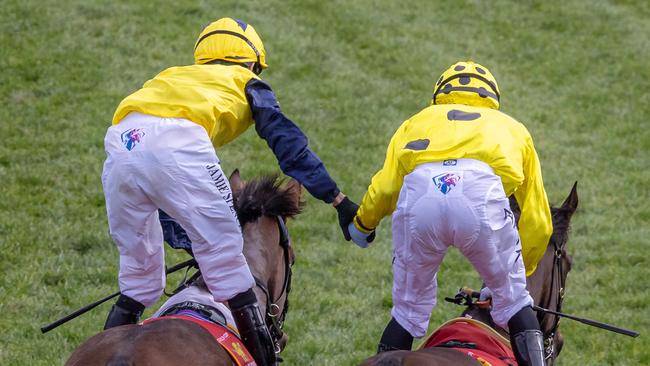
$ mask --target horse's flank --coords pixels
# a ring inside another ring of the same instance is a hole
[[[110,366],[155,365],[203,365],[228,366],[233,364],[227,352],[217,344],[208,332],[194,323],[171,319],[163,322],[155,322],[145,326],[129,325],[112,328],[93,336],[75,351],[65,366],[105,365]]]

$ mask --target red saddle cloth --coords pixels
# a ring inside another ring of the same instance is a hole
[[[517,363],[508,341],[485,324],[472,319],[458,318],[449,321],[433,332],[420,348],[427,348],[439,346],[446,344],[453,345],[450,348],[466,354],[475,359],[484,366],[517,366]],[[454,341],[474,344],[475,348],[459,347],[453,347]]]
[[[226,350],[237,366],[256,366],[256,363],[239,338],[232,330],[225,326],[188,316],[182,315],[170,315],[161,317],[147,319],[142,324],[146,324],[167,319],[179,319],[189,321],[199,325],[209,332],[220,345]]]

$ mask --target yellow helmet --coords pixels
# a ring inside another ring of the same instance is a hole
[[[500,104],[500,95],[498,85],[495,78],[487,68],[477,63],[470,61],[460,61],[448,68],[440,77],[436,83],[433,96],[432,104],[462,104],[472,106],[485,107],[499,110]]]
[[[204,64],[216,60],[220,60],[237,63],[246,63],[251,62],[255,65],[253,70],[257,75],[264,69],[268,67],[266,63],[266,54],[263,43],[254,28],[250,25],[240,20],[226,17],[213,22],[203,29],[198,38],[195,44],[194,51],[195,64]]]

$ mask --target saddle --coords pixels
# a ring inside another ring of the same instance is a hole
[[[238,331],[227,325],[225,316],[218,310],[213,307],[189,301],[174,305],[168,309],[159,317],[146,319],[142,324],[143,325],[167,319],[178,319],[193,322],[209,332],[218,344],[225,349],[233,361],[238,366],[255,366],[256,364],[253,358],[239,338]]]
[[[484,366],[518,366],[509,341],[487,325],[474,319],[466,318],[456,318],[450,320],[443,324],[430,335],[420,348],[441,347],[451,348],[457,351],[462,352],[475,359]]]
[[[160,315],[161,317],[171,315],[181,315],[180,313],[186,312],[188,311],[196,313],[203,319],[222,326],[228,326],[225,315],[221,311],[211,306],[192,301],[185,301],[171,306]],[[236,332],[236,329],[232,329]]]

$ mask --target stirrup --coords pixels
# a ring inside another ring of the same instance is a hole
[[[543,340],[542,332],[538,330],[526,330],[516,334],[512,337],[514,341],[514,349],[518,364],[521,366],[545,366]]]

